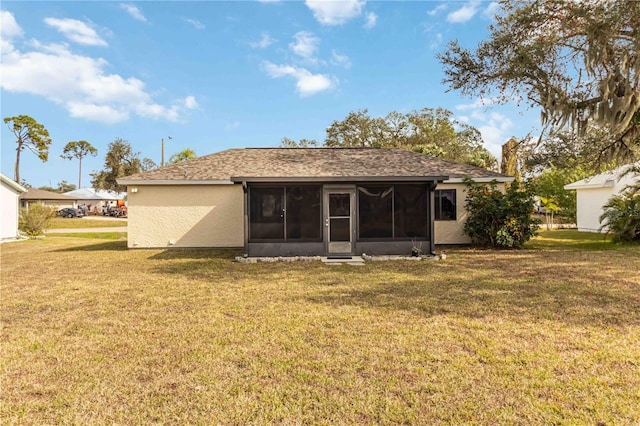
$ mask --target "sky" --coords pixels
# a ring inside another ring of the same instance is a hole
[[[108,144],[119,137],[129,142],[135,152],[160,164],[163,138],[166,158],[189,147],[200,156],[232,148],[279,146],[282,138],[324,140],[326,128],[335,120],[342,120],[352,111],[368,109],[370,116],[383,116],[392,111],[404,113],[425,108],[447,108],[457,119],[479,128],[487,149],[500,159],[500,147],[510,136],[522,137],[539,129],[539,112],[517,104],[495,105],[451,91],[442,82],[444,71],[435,55],[445,50],[448,42],[455,39],[470,49],[487,36],[497,7],[492,1],[436,1],[378,2],[362,0],[320,1],[156,1],[134,2],[87,1],[2,2],[0,6],[1,55],[0,74],[2,118],[28,114],[48,129],[52,142],[47,163],[25,149],[21,156],[20,177],[33,186],[55,186],[62,180],[78,185],[78,161],[59,157],[68,141],[86,140],[98,149],[98,156],[83,159],[82,187],[90,186],[90,173],[103,169]],[[11,178],[14,174],[16,138],[5,125],[1,126],[1,172]]]

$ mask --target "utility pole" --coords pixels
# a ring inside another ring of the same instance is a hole
[[[161,167],[165,165],[164,156],[164,138],[161,139],[162,144],[161,155]],[[167,136],[168,140],[172,140],[172,138],[171,136]]]

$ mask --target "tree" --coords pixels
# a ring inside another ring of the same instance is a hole
[[[285,148],[303,148],[318,147],[319,143],[315,140],[301,139],[297,143],[295,140],[285,137],[281,141],[280,147]]]
[[[628,187],[621,194],[611,197],[603,207],[603,213],[599,218],[601,225],[600,231],[606,229],[608,234],[613,234],[613,242],[625,242],[640,241],[640,184]]]
[[[356,112],[350,112],[344,120],[340,121],[334,121],[326,130],[326,134],[325,145],[329,147],[384,147],[387,143],[385,135],[386,124],[382,118],[373,118],[368,115],[368,110],[364,109]]]
[[[57,190],[58,192],[63,193],[76,190],[77,188],[75,184],[70,184],[65,180],[63,180],[57,183]]]
[[[12,117],[5,117],[4,121],[7,125],[9,129],[17,138],[16,159],[14,173],[14,181],[20,182],[20,159],[21,153],[26,147],[45,163],[48,159],[49,146],[52,141],[46,128],[31,117],[26,115],[20,115]]]
[[[552,167],[531,178],[529,182],[535,195],[539,197],[541,201],[546,200],[553,201],[557,206],[556,212],[575,221],[576,215],[576,191],[570,191],[564,190],[564,186],[571,183],[582,179],[592,174],[579,167],[567,168],[559,169],[561,168]],[[543,202],[542,207],[546,207]]]
[[[196,152],[188,148],[185,149],[173,155],[169,158],[169,164],[173,164],[189,160],[194,158],[198,158]]]
[[[506,103],[516,99],[542,108],[542,120],[549,134],[561,129],[570,128],[581,136],[590,122],[605,127],[610,137],[609,150],[616,151],[618,156],[631,156],[630,146],[640,144],[640,16],[640,2],[624,0],[596,1],[548,0],[525,2],[517,0],[501,0],[495,24],[491,25],[489,39],[480,43],[474,50],[463,49],[457,41],[452,41],[446,51],[437,56],[445,68],[445,83],[466,95],[490,98],[495,102]]]
[[[63,155],[62,153],[61,158],[72,160],[73,158],[77,158],[79,161],[79,165],[78,188],[82,188],[81,184],[82,168],[82,159],[88,155],[95,157],[97,154],[98,150],[88,142],[83,140],[79,141],[72,141],[67,143],[63,150]]]
[[[326,131],[325,145],[331,147],[395,147],[410,150],[432,156],[492,169],[496,169],[497,161],[482,145],[483,141],[478,129],[454,119],[451,112],[442,108],[426,108],[404,114],[394,111],[390,112],[386,117],[369,117],[367,109],[349,113],[343,121],[334,121]]]
[[[117,179],[126,176],[148,170],[155,167],[155,163],[147,158],[140,160],[139,153],[134,152],[129,142],[120,138],[117,138],[108,145],[108,150],[105,158],[104,169],[100,171],[91,174],[92,178],[91,183],[94,188],[113,190],[119,192],[126,190],[126,187],[122,186],[117,183]]]
[[[537,220],[532,218],[534,198],[529,188],[522,189],[517,181],[508,187],[505,193],[497,189],[495,182],[488,185],[476,183],[469,179],[465,180],[467,188],[466,206],[468,217],[463,230],[471,239],[474,244],[485,247],[521,248],[531,237],[536,236],[537,228]]]

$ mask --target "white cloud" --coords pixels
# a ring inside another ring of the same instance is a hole
[[[5,11],[0,11],[0,34],[2,38],[10,40],[23,35],[23,31],[16,21],[12,13]]]
[[[496,14],[499,12],[500,7],[498,2],[494,1],[490,2],[483,12],[483,16],[484,16],[489,19],[494,19]]]
[[[342,0],[338,1],[330,0],[306,0],[305,3],[312,11],[317,21],[324,25],[341,25],[358,16],[362,13],[362,9],[367,2],[364,0]]]
[[[478,1],[472,1],[467,3],[457,10],[452,12],[447,15],[447,21],[451,23],[464,23],[468,21],[473,18],[478,11],[479,3]]]
[[[201,30],[206,28],[206,27],[203,23],[198,20],[189,18],[183,18],[183,19],[197,29]]]
[[[238,121],[232,121],[234,122],[229,122],[225,124],[225,131],[231,131],[239,127],[240,126],[240,122]]]
[[[314,74],[303,68],[285,65],[277,65],[267,61],[263,62],[264,69],[271,78],[278,78],[288,76],[293,77],[296,81],[296,88],[299,94],[303,97],[310,96],[333,88],[335,84],[335,80],[327,75],[321,74]]]
[[[13,50],[13,46],[11,42],[14,38],[21,37],[24,33],[21,27],[17,23],[12,13],[0,10],[0,50],[3,54],[7,54]]]
[[[426,13],[430,16],[434,16],[438,14],[448,8],[446,4],[443,4],[439,5]]]
[[[130,16],[139,21],[143,22],[147,22],[147,18],[143,15],[141,11],[137,6],[129,4],[121,3],[120,8],[126,11]]]
[[[190,109],[194,109],[198,107],[199,106],[194,96],[188,96],[183,100],[185,108]]]
[[[300,31],[294,35],[295,41],[289,44],[289,48],[297,55],[312,63],[316,63],[317,59],[315,56],[318,51],[318,46],[320,42],[320,39],[309,32],[305,31]]]
[[[443,39],[443,37],[441,33],[437,33],[433,39],[431,40],[430,47],[433,51],[433,49],[437,49],[441,44]]]
[[[501,145],[509,138],[510,130],[513,126],[513,122],[505,116],[496,112],[490,114],[489,119],[485,119],[484,124],[477,127],[480,132],[488,150],[494,154],[499,156],[501,151]]]
[[[249,43],[250,46],[254,48],[258,48],[263,49],[269,46],[275,42],[276,40],[272,38],[267,34],[269,33],[263,33],[260,40],[256,42]]]
[[[0,62],[0,72],[2,76],[0,87],[8,92],[27,93],[42,97],[66,108],[71,116],[107,123],[113,123],[127,120],[132,114],[157,119],[176,121],[188,110],[198,106],[194,96],[189,96],[168,106],[155,102],[147,91],[144,82],[134,77],[124,78],[117,74],[110,74],[106,70],[109,66],[108,62],[101,58],[94,58],[73,53],[66,44],[52,44],[44,45],[34,39],[30,44],[32,50],[23,52],[16,49],[10,42],[6,42],[10,49],[3,49]]]
[[[508,117],[498,112],[487,112],[487,108],[497,103],[497,99],[490,98],[488,99],[476,99],[473,103],[456,105],[455,109],[459,111],[466,111],[467,114],[456,117],[461,121],[470,124],[477,128],[480,132],[486,148],[494,155],[501,156],[501,145],[508,139],[510,132],[514,124]]]
[[[45,18],[44,22],[48,25],[56,29],[68,39],[79,44],[93,46],[107,46],[107,43],[97,34],[95,30],[82,21],[68,18],[64,19],[52,18]]]
[[[350,58],[346,55],[342,55],[338,54],[335,50],[332,51],[332,55],[331,64],[341,66],[347,69],[351,67],[351,63]]]
[[[378,16],[374,13],[372,12],[368,12],[365,17],[366,21],[364,25],[364,28],[368,29],[372,29],[376,25]]]

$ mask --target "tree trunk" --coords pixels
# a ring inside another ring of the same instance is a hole
[[[82,157],[79,157],[79,176],[78,185],[78,189],[81,189],[81,182],[82,164]]]
[[[20,176],[19,171],[20,157],[22,145],[22,141],[18,140],[18,146],[16,150],[17,151],[16,158],[14,173],[14,179],[16,183],[20,184]]]

